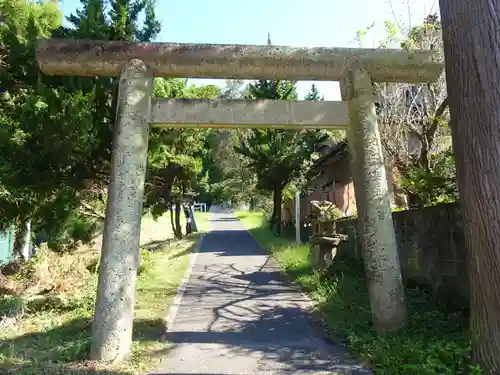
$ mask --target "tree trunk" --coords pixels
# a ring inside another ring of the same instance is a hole
[[[270,226],[271,230],[273,230],[275,226],[276,222],[277,206],[277,193],[275,189],[273,189],[273,209],[271,218],[270,222]]]
[[[172,202],[171,201],[169,209],[170,213],[170,220],[172,231],[175,237],[176,229],[174,217],[174,203]]]
[[[30,237],[31,233],[29,220],[20,220],[16,228],[14,239],[13,250],[13,255],[16,260],[25,260],[29,259],[31,255],[30,248]]]
[[[191,212],[188,206],[189,205],[183,205],[183,211],[186,221],[186,228],[185,232],[187,236],[193,232],[193,219],[191,216]]]
[[[276,200],[275,207],[275,232],[277,235],[281,235],[282,217],[282,190],[281,186],[276,186],[278,187],[275,187]]]
[[[176,238],[181,239],[183,235],[182,230],[181,221],[180,223],[181,207],[181,201],[178,199],[176,199],[175,204],[175,216],[174,221],[175,219],[175,230],[174,235],[175,233]]]
[[[499,27],[500,1],[439,0],[441,9],[452,136],[457,165],[457,180],[460,193],[466,246],[468,251],[470,296],[470,322],[473,361],[481,365],[485,374],[500,374],[500,220],[500,148],[498,142],[500,138],[500,61],[500,40]]]

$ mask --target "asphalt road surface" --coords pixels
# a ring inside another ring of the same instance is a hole
[[[350,374],[363,375],[372,373],[348,355],[343,347],[325,342],[323,333],[310,316],[310,308],[306,298],[282,278],[278,267],[232,214],[221,210],[212,215],[211,231],[204,236],[181,300],[176,311],[175,319],[168,329],[167,339],[173,346],[157,375],[184,374],[214,375],[259,374]]]

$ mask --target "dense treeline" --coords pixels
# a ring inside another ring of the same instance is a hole
[[[109,40],[147,41],[156,38],[161,27],[155,16],[153,1],[97,0],[83,0],[75,13],[65,17],[71,26],[63,27],[63,16],[54,1],[37,3],[26,0],[3,0],[0,5],[3,18],[0,30],[2,69],[0,77],[2,92],[0,145],[2,150],[0,204],[1,211],[0,224],[2,228],[16,227],[17,238],[21,238],[29,222],[34,232],[43,232],[52,249],[61,250],[71,248],[81,241],[89,241],[103,219],[110,164],[110,153],[118,82],[116,78],[56,77],[43,75],[38,69],[34,52],[36,40],[41,37],[91,38]],[[168,128],[152,131],[149,147],[146,208],[157,216],[168,210],[172,210],[174,231],[178,237],[183,236],[179,218],[182,203],[197,199],[209,202],[244,201],[263,193],[274,191],[276,205],[283,189],[299,172],[315,144],[315,138],[323,135],[308,133],[306,139],[296,132],[268,131],[230,131]],[[288,99],[296,98],[295,83],[263,81],[244,87],[242,83],[229,81],[224,89],[213,86],[188,86],[186,79],[156,79],[154,93],[158,97],[183,98],[229,98],[242,97]],[[265,171],[252,164],[256,158],[273,170]],[[278,170],[286,166],[286,177],[271,177]],[[274,150],[285,150],[289,154],[276,156]],[[17,243],[16,256],[23,244]],[[260,145],[270,146],[266,151]],[[272,160],[284,159],[273,164]]]

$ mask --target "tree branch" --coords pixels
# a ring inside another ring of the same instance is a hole
[[[81,204],[81,210],[83,214],[92,217],[104,220],[105,218],[105,214],[95,209],[89,204],[83,201],[79,203]]]
[[[436,110],[435,114],[430,126],[429,127],[425,134],[429,148],[432,146],[432,143],[434,139],[435,134],[439,125],[439,122],[444,113],[448,106],[448,96],[446,96],[446,97]]]

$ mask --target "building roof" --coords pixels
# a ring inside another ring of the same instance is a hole
[[[329,148],[326,153],[315,161],[311,168],[311,170],[315,170],[319,168],[328,161],[346,151],[348,151],[348,147],[347,140],[345,137],[344,139],[340,141],[329,147]]]

